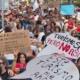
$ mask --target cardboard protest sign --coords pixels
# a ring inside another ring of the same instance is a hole
[[[70,4],[72,5],[68,4],[70,5],[60,5],[60,14],[63,15],[73,15],[74,13],[75,8],[74,5]]]
[[[65,54],[66,57],[77,59],[79,56],[80,58],[80,41],[77,39],[73,37],[68,34],[64,33],[55,33],[51,34],[51,35],[47,37],[46,41],[47,45],[53,46],[54,52],[57,47],[57,52],[59,52],[59,54]]]
[[[14,50],[19,49],[17,50],[25,49],[29,49],[30,47],[30,40],[28,35],[28,31],[19,31],[15,32],[11,32],[7,33],[2,34],[4,33],[0,34],[0,53],[5,52],[5,51],[8,52],[12,53]]]
[[[19,75],[12,77],[12,79],[22,79],[31,78],[33,80],[79,80],[79,73],[77,67],[69,60],[63,56],[61,55],[56,54],[58,53],[53,53],[55,54],[45,56],[37,57],[31,61],[29,63],[26,68],[26,71]]]

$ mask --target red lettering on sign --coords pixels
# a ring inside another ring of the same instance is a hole
[[[53,40],[49,38],[47,41],[48,44],[53,45],[57,47],[60,46],[60,41],[54,40]]]
[[[58,41],[56,45],[57,47],[60,46],[60,41]]]
[[[73,56],[74,56],[74,49],[71,49],[69,52],[70,55]]]
[[[65,46],[64,44],[63,42],[59,48],[59,49],[63,49],[61,50],[67,52],[69,51],[71,46],[67,44]]]
[[[47,43],[51,44],[52,42],[53,41],[49,38],[47,42]]]

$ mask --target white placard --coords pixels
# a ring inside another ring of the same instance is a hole
[[[77,17],[76,17],[79,22],[80,20],[80,12],[77,12]]]
[[[4,54],[5,58],[8,60],[14,60],[14,54]]]
[[[9,10],[9,0],[0,0],[0,10]]]
[[[59,49],[58,48],[54,48],[56,47],[54,46],[49,45],[47,46],[39,53],[38,53],[37,57],[44,56],[44,55],[48,55],[59,52]]]
[[[38,7],[39,9],[39,4],[37,0],[31,0],[32,5],[33,9],[34,12]]]
[[[63,54],[64,53],[66,57],[77,59],[79,56],[80,58],[80,41],[77,39],[73,37],[68,34],[64,33],[56,33],[54,34],[55,33],[51,34],[51,35],[47,37],[46,41],[47,45],[49,45],[53,46],[54,52],[57,47],[59,54]]]
[[[17,75],[19,76],[14,77],[14,79],[22,79],[31,78],[33,80],[79,80],[79,72],[76,66],[69,60],[63,56],[61,55],[56,54],[52,54],[52,55],[43,56],[36,58],[31,61],[29,61],[31,62],[27,65],[26,70],[23,74],[22,72],[22,75]]]

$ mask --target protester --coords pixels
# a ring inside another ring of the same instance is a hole
[[[80,58],[78,58],[76,64],[76,65],[78,69],[80,74]]]
[[[77,60],[76,65],[79,71],[79,80],[80,80],[80,56]]]
[[[0,76],[2,80],[9,80],[9,77],[14,75],[13,71],[9,69],[8,68],[7,60],[3,57],[0,57]]]
[[[71,37],[72,36],[76,38],[77,37],[77,33],[74,29],[71,33]]]
[[[0,21],[0,29],[1,27],[0,33],[3,32],[5,33],[10,32],[17,32],[19,30],[27,30],[29,31],[29,35],[31,42],[30,48],[32,48],[25,53],[21,52],[17,54],[16,59],[13,64],[12,70],[14,71],[10,71],[11,73],[18,74],[24,71],[25,71],[27,64],[29,61],[36,57],[39,52],[45,47],[46,37],[51,34],[54,33],[60,33],[64,32],[66,35],[67,33],[70,34],[72,37],[80,39],[80,24],[78,23],[77,22],[76,17],[74,18],[70,15],[71,16],[67,15],[69,16],[62,15],[60,14],[58,9],[57,8],[53,6],[51,7],[47,5],[43,4],[41,3],[48,3],[49,0],[45,1],[47,0],[42,1],[44,0],[39,1],[41,0],[31,0],[31,4],[28,5],[27,6],[25,1],[22,1],[20,0],[19,5],[13,5],[15,4],[14,2],[10,2],[10,7],[8,13],[5,11],[3,12],[5,13],[4,16],[5,26],[4,24],[4,29],[2,29],[1,22],[1,18]],[[7,72],[5,76],[3,75],[2,74],[2,72],[0,72],[1,73],[0,75],[2,75],[2,76],[0,76],[2,79],[2,80],[9,79],[7,78],[14,75],[7,73],[8,69],[5,68],[7,66],[2,67],[5,69],[2,69],[6,71],[4,72]],[[77,61],[77,67],[79,67],[79,61]],[[0,63],[1,66],[5,65],[4,63],[3,65]],[[1,17],[1,11],[0,13],[0,19]],[[46,7],[43,7],[44,6]],[[12,66],[12,63],[11,64]]]
[[[26,67],[28,60],[27,62],[27,57],[25,53],[20,52],[17,54],[17,58],[13,65],[13,68],[12,68],[15,74],[18,74],[24,71],[25,71]]]
[[[55,32],[58,32],[56,33],[61,32],[61,28],[58,26],[55,27]]]

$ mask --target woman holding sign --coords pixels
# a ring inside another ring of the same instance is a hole
[[[25,71],[27,63],[27,59],[26,54],[19,52],[17,56],[17,59],[13,66],[13,70],[15,73],[16,74],[20,73],[24,71]]]

